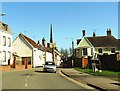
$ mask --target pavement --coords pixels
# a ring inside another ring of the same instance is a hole
[[[110,90],[120,91],[120,82],[113,80],[109,78],[99,76],[95,76],[85,73],[77,71],[72,68],[63,68],[62,70],[61,68],[61,72],[68,77],[71,78],[76,81],[87,86],[89,86],[98,90],[103,91],[112,91]]]

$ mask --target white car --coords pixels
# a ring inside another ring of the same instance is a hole
[[[46,61],[43,67],[43,71],[53,72],[56,73],[56,67],[55,63],[51,61],[47,61],[47,63]]]

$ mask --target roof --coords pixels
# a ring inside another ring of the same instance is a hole
[[[81,40],[82,39],[77,39],[77,46]]]
[[[120,43],[120,39],[118,39],[119,44]]]
[[[19,34],[25,37],[24,38],[34,47],[36,48],[40,48],[39,47],[36,43],[35,41],[34,41],[30,38],[26,36],[21,33]]]
[[[88,39],[94,47],[115,47],[120,46],[120,42],[118,42],[118,41],[115,37],[111,36],[97,36],[95,37],[87,37]]]
[[[1,29],[6,32],[12,34],[13,34],[11,31],[10,27],[6,24],[0,21],[0,29]],[[7,25],[7,29],[6,31],[6,27]]]
[[[45,51],[48,52],[52,53],[52,48],[48,47],[44,47]]]

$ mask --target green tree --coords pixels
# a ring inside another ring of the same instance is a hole
[[[72,48],[69,48],[69,55],[72,55],[73,53],[73,52]]]
[[[63,56],[68,57],[68,55],[72,55],[72,48],[69,48],[69,51],[66,47],[66,49],[61,48],[60,51],[60,52],[62,55]]]

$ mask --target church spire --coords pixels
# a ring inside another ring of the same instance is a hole
[[[51,23],[50,30],[50,43],[53,43],[52,31],[52,25]]]

